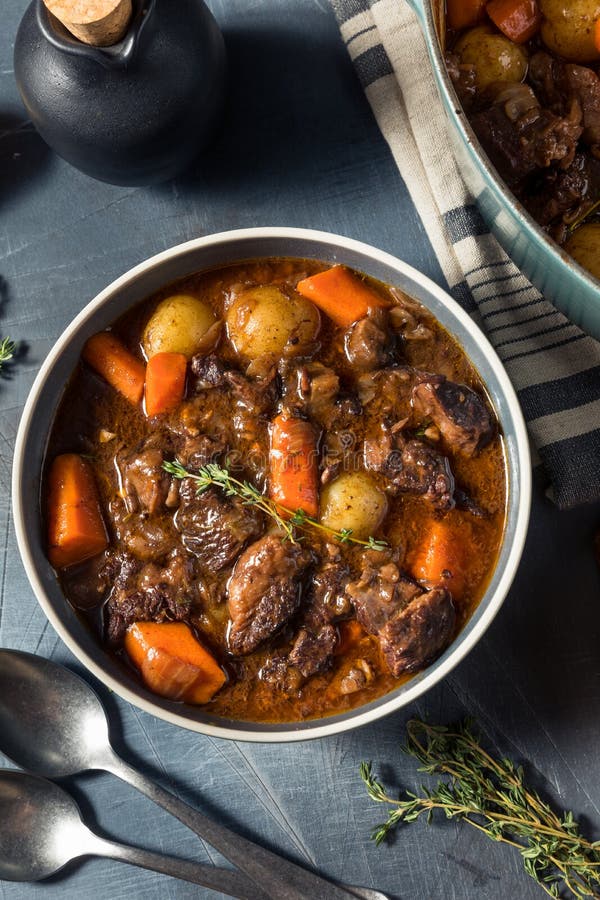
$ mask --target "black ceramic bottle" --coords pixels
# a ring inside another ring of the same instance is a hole
[[[69,163],[97,179],[120,185],[144,185],[167,180],[186,168],[211,139],[219,121],[225,95],[226,63],[223,39],[214,18],[202,0],[134,0],[132,21],[121,42],[110,47],[93,47],[76,40],[48,11],[41,0],[33,0],[20,25],[15,42],[14,67],[18,87],[30,118],[46,142]]]

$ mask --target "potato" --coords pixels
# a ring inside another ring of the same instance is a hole
[[[288,297],[274,285],[251,288],[243,292],[235,300],[226,315],[227,333],[237,353],[252,360],[268,354],[283,355],[297,355],[317,336],[320,324],[320,315],[316,307],[309,301],[297,294]]]
[[[190,295],[181,294],[168,297],[161,301],[150,318],[143,333],[142,343],[147,359],[160,352],[179,352],[190,359],[201,345],[203,338],[216,321],[216,316],[208,304]]]
[[[352,529],[353,536],[364,540],[373,535],[383,520],[387,512],[388,505],[386,496],[376,485],[371,477],[363,471],[342,473],[324,488],[321,494],[321,511],[320,520],[324,525],[337,531],[344,529]]]
[[[600,280],[600,223],[595,222],[581,225],[569,239],[565,245],[565,249],[576,261],[593,275]]]
[[[542,40],[549,49],[568,60],[579,63],[591,62],[600,59],[600,54],[596,48],[594,38],[595,22],[600,16],[600,3],[595,0],[540,0],[540,9],[542,14],[541,33]]]
[[[473,64],[475,68],[475,84],[480,91],[493,82],[520,82],[524,80],[527,71],[528,61],[527,51],[521,46],[514,43],[503,35],[496,32],[488,25],[482,25],[469,30],[456,42],[455,50],[463,64]]]

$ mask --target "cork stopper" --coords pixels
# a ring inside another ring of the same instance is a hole
[[[132,0],[43,0],[49,12],[59,20],[71,34],[86,44],[100,47],[115,44],[123,37],[128,27],[132,12]]]

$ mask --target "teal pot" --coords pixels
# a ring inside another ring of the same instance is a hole
[[[500,177],[486,155],[460,107],[460,103],[447,72],[438,34],[438,27],[443,27],[444,13],[444,0],[407,0],[418,15],[426,40],[436,82],[447,116],[453,150],[466,183],[475,198],[484,220],[507,253],[535,286],[567,316],[584,330],[600,340],[600,282],[579,265],[554,242],[522,207]]]

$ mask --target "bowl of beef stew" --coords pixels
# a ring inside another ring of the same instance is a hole
[[[412,701],[447,674],[479,640],[504,600],[518,565],[527,529],[530,498],[530,464],[526,431],[518,403],[501,363],[476,325],[444,291],[402,261],[354,240],[304,229],[263,228],[199,238],[155,256],[118,279],[88,304],[66,330],[45,361],[30,393],[17,437],[13,475],[13,506],[19,547],[33,590],[54,628],[82,663],[120,696],[168,721],[204,733],[237,739],[283,741],[327,735],[372,721]]]
[[[508,254],[541,292],[573,321],[595,337],[600,339],[600,164],[598,156],[600,93],[600,33],[595,28],[600,15],[600,4],[592,0],[521,0],[510,4],[497,0],[409,0],[422,24],[438,89],[447,115],[452,146],[466,182],[486,222]]]

